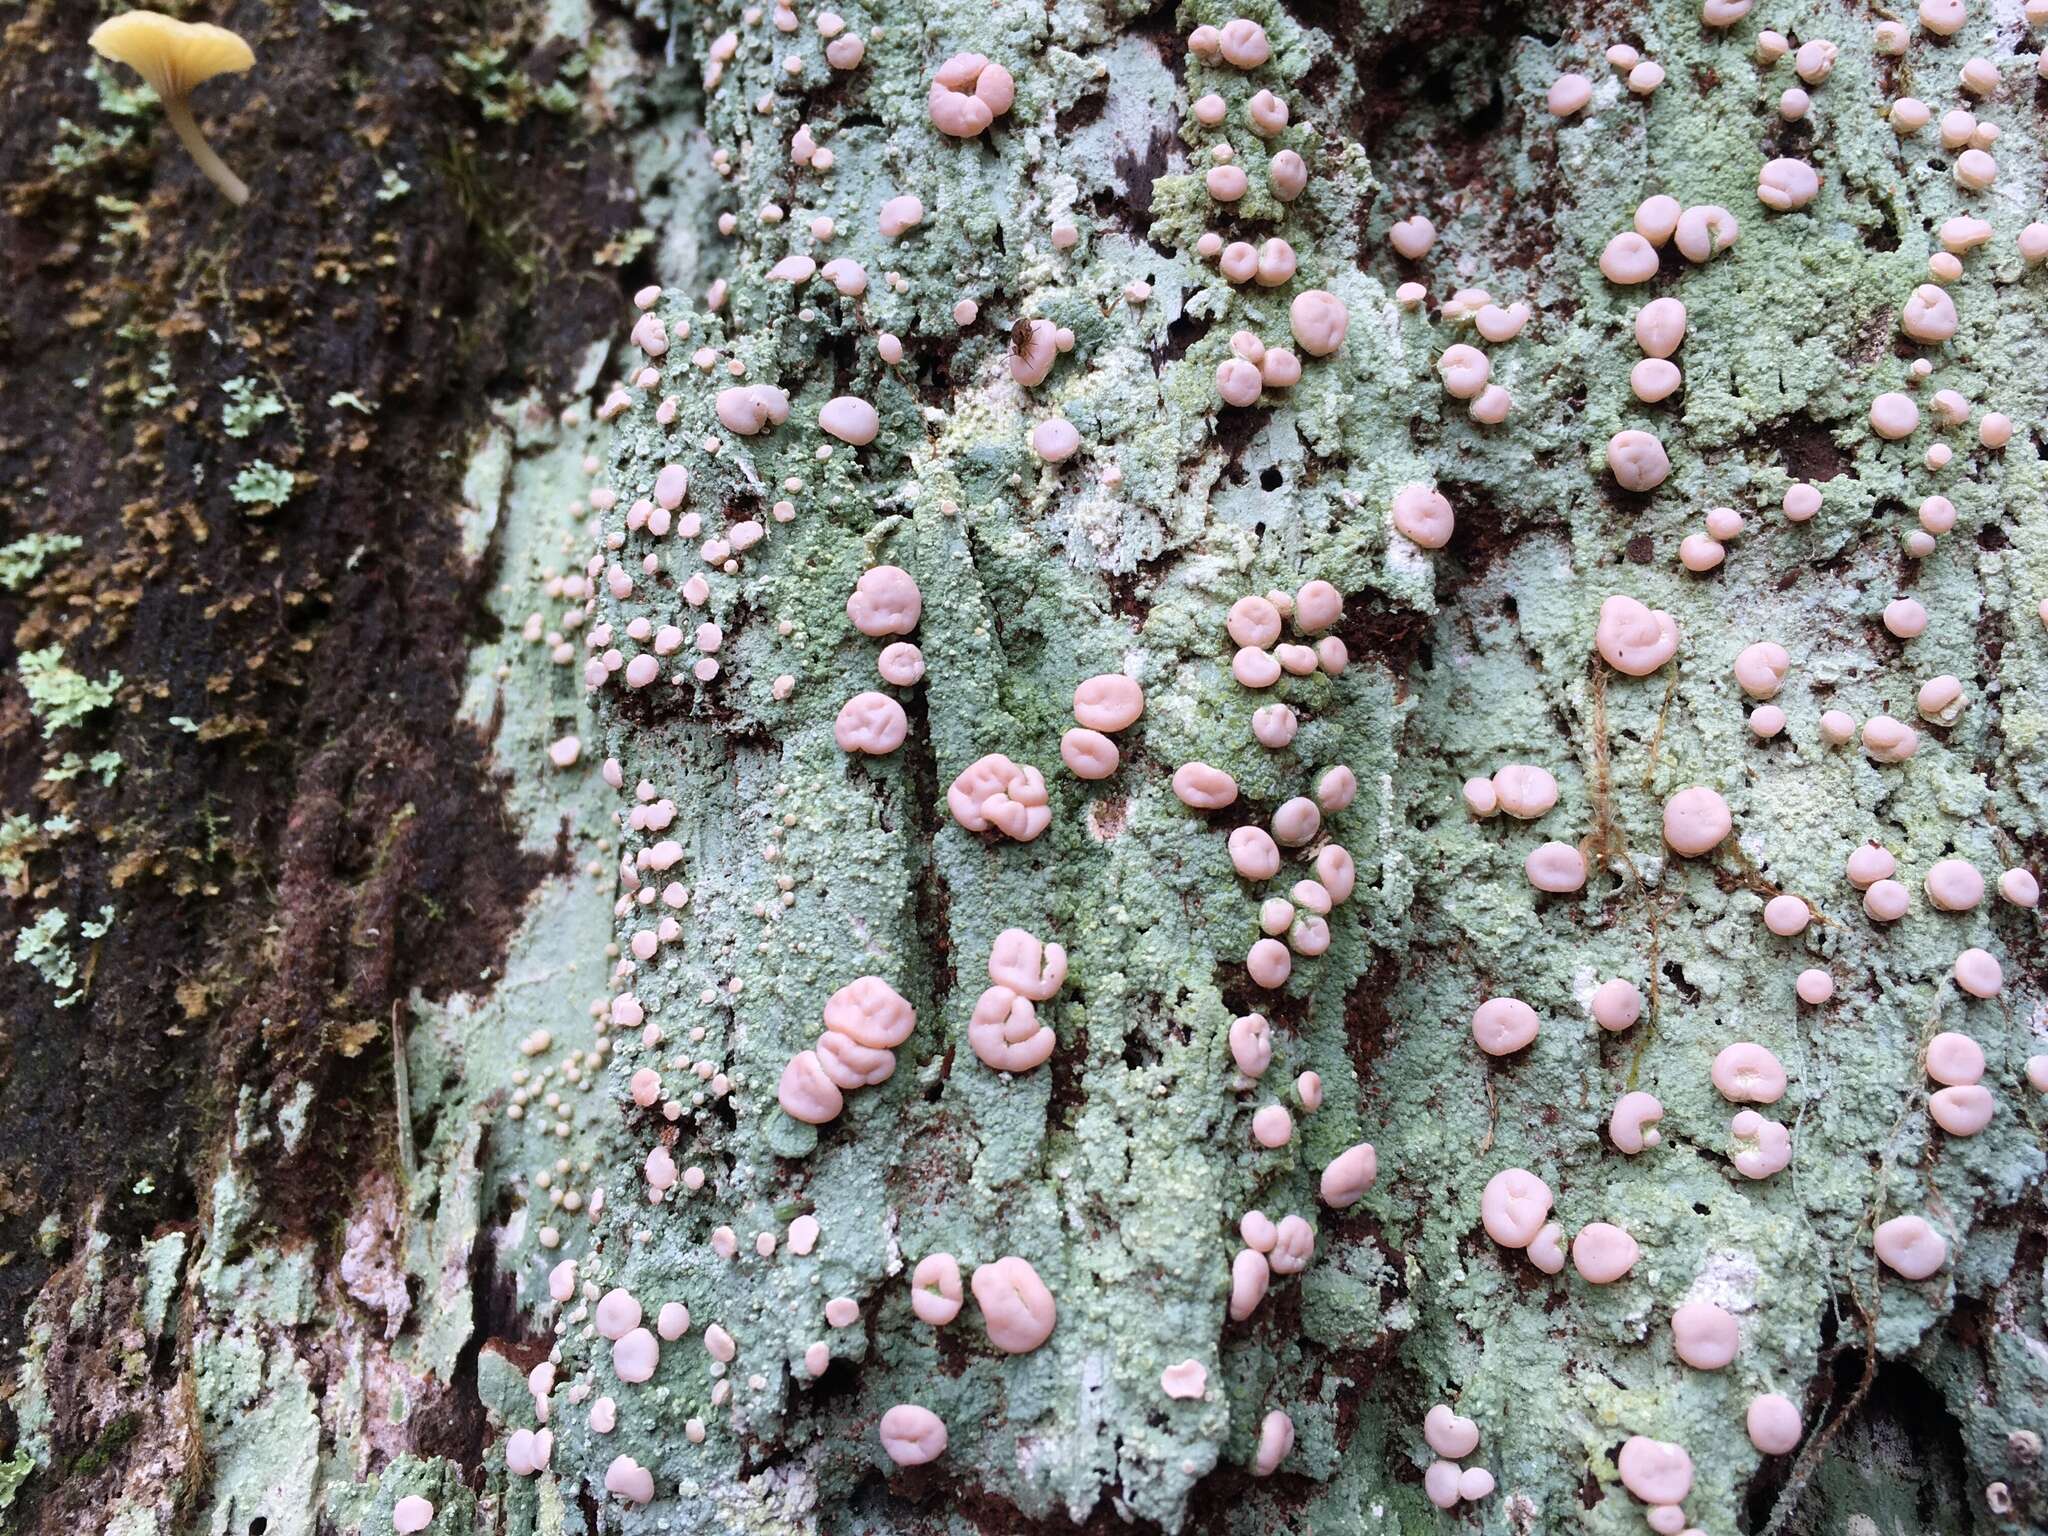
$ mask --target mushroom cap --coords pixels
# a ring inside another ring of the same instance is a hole
[[[96,27],[88,43],[103,57],[128,65],[142,75],[162,99],[184,98],[194,86],[220,73],[246,71],[255,63],[253,51],[238,34],[211,24],[186,22],[154,11],[136,10],[116,16]]]

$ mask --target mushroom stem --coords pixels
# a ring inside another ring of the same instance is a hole
[[[211,148],[197,124],[185,99],[168,97],[163,100],[167,118],[191,157],[210,181],[233,203],[239,206],[247,203],[249,194],[247,185],[232,172]]]

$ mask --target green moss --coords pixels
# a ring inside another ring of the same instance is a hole
[[[123,1448],[134,1439],[141,1426],[141,1416],[129,1411],[118,1416],[99,1433],[91,1444],[74,1458],[65,1469],[65,1476],[89,1480],[104,1471]]]

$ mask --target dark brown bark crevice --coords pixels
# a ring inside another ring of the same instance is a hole
[[[111,112],[86,68],[93,9],[37,0],[0,46],[0,354],[0,542],[38,531],[82,540],[18,592],[0,591],[0,673],[24,651],[55,645],[81,675],[125,678],[114,705],[47,738],[15,683],[0,685],[0,795],[8,809],[79,825],[33,844],[0,944],[49,907],[65,909],[85,994],[70,1008],[26,965],[0,971],[0,1355],[21,1348],[29,1305],[92,1219],[128,1254],[138,1239],[194,1221],[243,1089],[278,1107],[309,1086],[308,1133],[288,1152],[275,1134],[248,1154],[276,1227],[329,1244],[358,1173],[391,1157],[388,1021],[394,999],[478,986],[491,972],[546,861],[522,852],[481,734],[458,718],[473,627],[494,568],[465,561],[456,517],[463,455],[493,397],[538,384],[612,326],[623,277],[605,251],[634,221],[626,174],[525,68],[540,6],[500,7],[472,28],[422,8],[365,28],[331,23],[320,6],[233,8],[260,68],[204,87],[198,105],[215,144],[254,189],[246,210],[224,203],[187,163],[157,112]],[[69,1476],[31,1481],[8,1514],[20,1530],[69,1529],[122,1484],[125,1453],[99,1424],[59,1417],[55,1458]],[[260,462],[291,475],[291,494],[273,508],[236,499],[235,477]],[[281,408],[232,434],[223,415],[235,379]],[[46,778],[65,753],[120,752],[119,774]],[[451,61],[497,48],[508,62],[483,75]],[[13,1409],[0,1402],[0,1457],[17,1444]],[[96,944],[78,933],[106,905],[116,917]],[[82,1367],[70,1384],[84,1394],[102,1373]]]

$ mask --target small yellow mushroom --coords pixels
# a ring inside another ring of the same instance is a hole
[[[220,73],[245,71],[254,64],[254,53],[239,35],[218,26],[183,21],[151,10],[125,12],[99,25],[88,42],[101,56],[128,65],[143,77],[162,101],[168,119],[199,168],[232,203],[246,204],[249,188],[215,155],[191,114],[188,98],[192,88]]]

